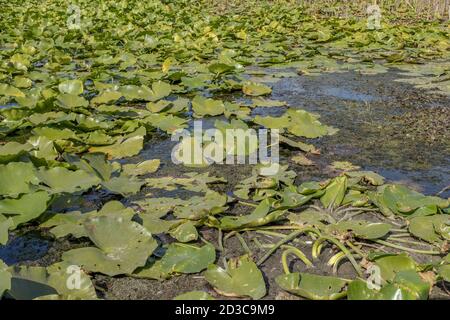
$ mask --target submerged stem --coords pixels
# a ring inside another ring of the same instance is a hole
[[[312,232],[318,234],[320,233],[315,229],[310,227],[306,227],[297,230],[289,234],[285,237],[279,241],[261,257],[256,264],[259,266],[260,265],[268,259],[279,247],[288,242],[294,239],[303,233],[308,232]]]
[[[299,258],[307,267],[309,267],[313,266],[312,262],[308,259],[302,251],[295,247],[287,245],[281,247],[288,249],[284,251],[281,258],[284,272],[288,275],[290,273],[288,264],[287,263],[287,257],[289,254],[293,254]]]
[[[344,252],[347,257],[350,261],[358,275],[361,277],[363,276],[362,270],[361,269],[354,257],[348,249],[341,243],[336,239],[328,236],[322,236],[319,240],[332,242],[334,244],[343,252]]]
[[[440,255],[441,253],[442,252],[435,251],[431,251],[415,249],[410,248],[394,244],[386,241],[381,240],[377,240],[373,239],[375,240],[370,240],[372,241],[389,247],[401,250],[417,253],[421,254],[434,255]]]

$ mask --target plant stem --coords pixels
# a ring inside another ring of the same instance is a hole
[[[265,261],[282,245],[294,239],[301,234],[307,232],[312,232],[318,234],[320,233],[315,229],[310,227],[306,227],[297,230],[289,234],[285,237],[279,241],[260,258],[256,264],[259,266],[260,265]]]
[[[252,251],[250,249],[242,236],[238,233],[236,233],[236,236],[241,244],[244,250],[245,251],[250,255],[252,255]]]
[[[287,246],[282,246],[280,247],[288,249],[284,251],[281,258],[284,272],[288,275],[290,273],[288,264],[287,263],[287,258],[288,254],[293,254],[299,258],[307,267],[311,267],[313,266],[312,262],[308,259],[302,251],[297,248],[292,246],[286,245]]]
[[[430,251],[414,249],[394,244],[386,241],[380,240],[370,240],[372,241],[389,247],[401,250],[417,253],[421,254],[434,255],[440,255],[441,253],[442,252],[434,251]]]
[[[336,239],[328,236],[323,236],[318,240],[326,241],[324,240],[331,242],[337,246],[342,252],[344,252],[347,257],[350,261],[353,266],[360,277],[364,276],[360,267],[353,256],[347,248],[340,242]]]

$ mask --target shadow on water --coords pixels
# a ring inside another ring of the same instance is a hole
[[[44,239],[36,232],[29,232],[21,235],[15,234],[11,234],[8,243],[4,246],[0,246],[0,259],[4,261],[7,265],[11,265],[23,262],[27,262],[34,261],[38,260],[46,255],[50,247],[50,241]]]

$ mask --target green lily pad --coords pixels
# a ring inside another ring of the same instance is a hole
[[[6,244],[8,241],[9,229],[14,226],[14,222],[11,218],[7,218],[0,214],[0,245],[6,245]]]
[[[123,173],[126,175],[131,176],[138,176],[156,172],[158,169],[160,165],[160,161],[159,159],[156,159],[152,160],[148,160],[135,164],[126,164],[122,166]]]
[[[243,93],[247,95],[254,96],[258,96],[270,94],[273,90],[271,88],[263,84],[252,82],[245,82],[242,88]]]
[[[110,159],[121,159],[126,157],[130,157],[138,154],[142,150],[143,146],[144,136],[135,136],[127,139],[124,139],[112,145],[106,146],[92,147],[88,150],[91,152],[101,152],[107,154]]]
[[[88,173],[82,170],[72,171],[62,167],[54,167],[56,168],[47,169],[41,168],[38,172],[38,176],[42,184],[48,187],[48,191],[52,193],[59,193],[64,192],[71,193],[88,190],[90,188],[100,183],[102,181],[96,176]]]
[[[180,243],[171,243],[168,247],[165,253],[161,259],[155,261],[150,265],[136,271],[133,275],[137,277],[155,279],[166,279],[173,275],[182,273],[186,274],[193,273],[197,273],[205,269],[209,265],[215,261],[216,257],[215,248],[211,244],[207,244],[202,247]]]
[[[350,282],[347,290],[349,300],[417,300],[419,299],[424,300],[428,298],[430,286],[427,282],[423,281],[415,271],[402,271],[397,273],[392,282],[384,286],[379,290],[371,289],[365,281],[358,279]]]
[[[202,291],[191,291],[176,296],[176,297],[173,298],[173,300],[215,300],[211,295],[206,292]]]
[[[3,181],[0,185],[0,194],[4,196],[16,196],[23,193],[28,193],[32,190],[30,184],[35,184],[39,183],[39,179],[37,178],[35,169],[32,163],[16,162],[12,162],[5,165],[0,165],[0,181]]]
[[[182,243],[193,241],[198,239],[198,234],[197,230],[195,226],[191,221],[187,220],[170,230],[170,235],[176,239],[180,242],[184,242]]]
[[[211,116],[215,116],[220,115],[224,113],[225,107],[222,101],[219,100],[215,100],[207,98],[197,95],[192,101],[192,108],[195,113],[198,117]]]
[[[380,269],[381,276],[384,281],[393,281],[397,273],[401,271],[416,271],[416,265],[415,261],[405,254],[400,254],[398,255],[392,255],[382,256],[374,261],[375,263]]]
[[[342,202],[345,196],[347,188],[347,177],[343,176],[333,179],[327,186],[324,190],[325,192],[320,199],[320,200],[324,207],[338,207]]]
[[[143,185],[145,184],[145,181],[139,180],[135,177],[131,177],[126,175],[120,175],[122,176],[112,178],[107,181],[102,182],[102,186],[112,192],[125,196],[138,193]]]
[[[82,81],[78,80],[67,80],[62,82],[58,85],[58,87],[59,91],[64,94],[67,94],[78,95],[82,94],[84,90]]]
[[[61,214],[57,214],[51,217],[40,225],[44,228],[51,228],[50,231],[56,238],[64,237],[70,234],[75,238],[88,237],[88,234],[84,225],[90,218],[98,217],[107,215],[125,219],[126,220],[131,220],[135,213],[133,209],[125,207],[123,204],[118,201],[110,201],[103,205],[102,210],[83,213],[77,211],[69,212]]]
[[[376,239],[384,237],[391,230],[392,226],[386,223],[375,223],[359,220],[355,221],[346,221],[338,223],[339,224],[330,225],[330,230],[339,230],[340,232],[344,232],[350,230],[354,233],[356,237],[364,239]]]
[[[75,299],[92,300],[97,299],[96,292],[90,278],[82,269],[77,266],[69,264],[65,262],[60,262],[46,268],[42,267],[16,267],[12,268],[12,286],[7,295],[19,300],[34,299],[52,294],[60,295],[60,299]]]
[[[325,135],[331,135],[337,132],[337,130],[331,127],[321,124],[318,120],[318,116],[312,114],[306,111],[298,109],[288,109],[287,114],[290,118],[290,122],[288,128],[289,132],[297,136],[309,138],[316,138],[321,137]]]
[[[347,295],[345,288],[347,284],[347,280],[334,277],[317,275],[305,273],[292,273],[278,276],[275,280],[280,287],[289,292],[303,297],[308,299],[317,300],[334,300],[342,298]]]
[[[440,277],[445,280],[445,281],[450,282],[450,264],[444,264],[446,265],[439,266],[437,270]]]
[[[440,243],[445,239],[450,240],[450,216],[443,214],[428,216],[420,216],[414,217],[410,220],[408,229],[411,234],[421,239],[431,243]]]
[[[4,292],[11,289],[11,278],[12,278],[11,274],[8,269],[8,267],[0,258],[0,298],[3,296]]]
[[[266,295],[266,286],[261,272],[253,261],[252,262],[248,256],[244,256],[234,261],[229,261],[227,271],[216,265],[209,265],[204,274],[206,280],[221,294],[229,296],[234,296],[243,297],[247,296],[256,299],[260,299]]]
[[[270,212],[271,206],[269,201],[265,200],[260,203],[251,214],[242,216],[227,216],[221,219],[220,220],[220,225],[217,227],[223,230],[233,230],[250,227],[256,227],[264,225],[277,220],[287,212],[283,210],[278,210]]]
[[[39,191],[34,193],[26,194],[16,199],[6,199],[0,200],[0,213],[10,217],[13,223],[14,227],[16,227],[21,224],[32,220],[38,217],[46,211],[48,203],[50,199],[49,194],[45,191]]]
[[[130,274],[139,267],[144,266],[148,258],[158,245],[150,233],[145,228],[138,224],[120,217],[108,216],[100,216],[88,220],[84,224],[87,234],[97,247],[88,247],[71,250],[64,253],[62,259],[67,262],[82,266],[86,270],[93,272],[99,272],[111,276],[122,274]]]

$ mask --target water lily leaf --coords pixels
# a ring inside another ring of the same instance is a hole
[[[199,197],[197,196],[191,197],[181,205],[177,206],[173,209],[173,213],[177,218],[193,220],[197,220],[205,217],[210,214],[212,215],[217,214],[224,211],[226,209],[224,207],[227,201],[227,195],[222,195],[216,192],[210,191],[205,194],[205,197]]]
[[[145,181],[132,177],[125,175],[120,175],[122,176],[112,178],[107,181],[102,182],[102,186],[114,193],[120,194],[126,196],[131,194],[135,194],[140,191],[141,187],[145,184]]]
[[[106,153],[110,159],[121,159],[126,157],[130,157],[138,154],[142,150],[143,146],[144,136],[134,136],[123,140],[116,143],[112,145],[106,146],[91,147],[89,150],[91,152],[99,152]]]
[[[369,198],[366,194],[356,190],[349,190],[345,196],[342,202],[342,205],[346,205],[350,204],[354,207],[361,207],[367,205],[369,202]]]
[[[426,196],[418,192],[412,190],[402,185],[387,184],[379,187],[378,188],[376,193],[368,193],[371,200],[381,211],[384,214],[388,216],[396,214],[399,215],[410,215],[420,208],[427,207],[434,207],[434,213],[436,213],[438,208],[444,209],[450,205],[449,200],[431,196]]]
[[[243,256],[234,261],[232,260],[229,261],[227,271],[216,265],[209,265],[204,274],[206,280],[221,294],[229,296],[236,296],[243,297],[248,296],[254,299],[260,299],[266,295],[266,286],[261,272],[253,261],[252,262],[248,256]]]
[[[68,80],[61,82],[58,86],[59,91],[64,94],[79,95],[83,93],[84,89],[82,81],[78,80]]]
[[[6,84],[0,83],[0,95],[15,97],[25,97],[25,94],[19,89],[13,86]]]
[[[442,265],[438,267],[438,273],[441,278],[448,282],[450,282],[450,264],[445,264],[447,265]]]
[[[115,216],[127,220],[131,220],[135,213],[133,209],[125,207],[123,204],[118,201],[109,201],[108,203],[104,204],[101,210],[84,213],[77,211],[69,212],[62,214],[56,214],[40,225],[42,228],[51,228],[50,231],[56,238],[64,237],[70,234],[75,238],[88,237],[88,234],[84,225],[90,218],[98,217],[107,215],[108,216]]]
[[[272,89],[264,84],[252,82],[245,82],[242,88],[243,93],[247,95],[254,96],[258,96],[270,94],[272,91]]]
[[[269,116],[265,117],[262,117],[258,115],[252,121],[263,126],[267,128],[274,129],[278,129],[282,130],[285,128],[289,127],[290,123],[290,119],[285,113],[283,116],[279,117],[273,117]]]
[[[318,120],[318,116],[312,114],[306,111],[298,109],[288,109],[287,114],[290,118],[290,122],[288,128],[289,132],[297,136],[309,138],[316,138],[321,137],[325,135],[331,135],[337,132],[337,130],[331,127],[321,124]]]
[[[158,159],[154,159],[152,160],[148,160],[135,164],[126,164],[122,166],[123,175],[124,174],[130,176],[137,176],[144,175],[156,172],[158,169],[160,165],[160,160]]]
[[[384,281],[393,281],[397,273],[401,271],[416,271],[416,263],[410,257],[405,254],[401,254],[399,255],[394,255],[382,256],[374,261],[376,265],[380,268],[381,276]]]
[[[211,116],[215,116],[220,115],[224,113],[225,107],[222,101],[218,100],[215,100],[207,98],[197,95],[192,101],[192,106],[193,110],[198,117],[203,117],[208,115]]]
[[[13,281],[11,290],[7,294],[18,300],[30,299],[34,299],[52,294],[58,294],[60,299],[75,299],[92,300],[97,298],[94,286],[91,281],[90,277],[80,268],[74,265],[71,265],[65,262],[61,262],[52,265],[47,268],[41,267],[26,267],[24,266],[12,268]],[[72,280],[75,276],[77,278]]]
[[[88,236],[97,247],[88,247],[71,250],[64,253],[62,257],[64,261],[81,266],[86,270],[93,272],[99,272],[111,276],[122,274],[130,274],[139,267],[144,266],[148,258],[158,245],[150,233],[145,228],[138,224],[120,217],[108,216],[101,216],[88,219],[84,224]]]
[[[349,300],[415,300],[420,299],[424,300],[427,299],[430,285],[421,279],[417,272],[413,271],[400,271],[395,277],[392,282],[382,287],[380,290],[370,289],[367,282],[359,279],[353,281],[349,283],[347,294]]]
[[[31,189],[30,188],[30,184],[35,184],[39,183],[39,179],[37,178],[35,169],[32,163],[16,162],[12,162],[5,165],[0,165],[0,181],[3,181],[0,185],[0,194],[6,196],[16,196],[22,193],[29,193]]]
[[[283,210],[278,210],[270,212],[271,206],[269,200],[264,200],[258,205],[252,213],[248,215],[238,216],[227,216],[221,219],[220,220],[220,225],[217,227],[223,230],[232,230],[250,227],[256,227],[264,225],[269,223],[275,221],[287,212]]]
[[[91,102],[93,104],[107,104],[115,101],[122,97],[123,94],[121,92],[117,91],[108,90],[101,93],[92,99]]]
[[[355,165],[350,162],[346,161],[333,161],[330,167],[335,170],[342,170],[347,171],[356,170],[360,169],[360,167]]]
[[[77,139],[75,132],[71,130],[66,128],[64,129],[59,129],[48,127],[39,127],[41,128],[37,128],[33,129],[33,133],[37,136],[43,136],[52,141],[58,140]]]
[[[6,244],[8,240],[8,233],[10,228],[14,226],[14,222],[11,218],[7,218],[0,214],[0,245],[6,245]]]
[[[87,107],[89,103],[87,100],[80,96],[74,94],[62,93],[57,96],[57,102],[60,107],[67,109],[73,109],[79,107]]]
[[[345,232],[350,230],[354,233],[356,237],[364,239],[376,239],[384,237],[391,230],[392,226],[386,223],[375,223],[359,220],[357,221],[344,221],[330,226],[330,230],[338,230],[341,232]]]
[[[372,185],[379,186],[384,184],[384,177],[374,172],[370,171],[354,171],[350,172],[345,173],[348,177],[353,178],[358,178],[368,182],[372,184]]]
[[[146,97],[149,101],[156,101],[166,97],[169,96],[172,91],[171,86],[170,84],[160,81],[152,83],[152,90],[151,94]]]
[[[11,278],[12,278],[11,274],[8,269],[8,267],[0,258],[0,298],[3,296],[4,292],[11,289]]]
[[[415,236],[421,239],[431,243],[439,243],[443,241],[441,236],[445,239],[450,239],[450,216],[443,214],[444,215],[438,214],[440,215],[426,216],[420,216],[414,217],[410,220],[409,225],[409,232]]]
[[[0,146],[0,163],[6,164],[10,162],[18,160],[20,156],[31,150],[34,147],[30,144],[28,143],[23,144],[16,142],[9,142],[4,145]]]
[[[291,273],[289,274],[281,275],[276,278],[276,282],[280,287],[289,292],[303,297],[308,299],[319,300],[334,300],[342,298],[346,296],[345,287],[347,283],[347,280],[335,277],[317,275],[305,273]]]
[[[180,224],[174,228],[170,230],[170,235],[176,239],[180,242],[184,242],[183,243],[192,241],[197,240],[198,236],[198,234],[197,230],[195,226],[192,222],[187,220],[183,223]]]
[[[338,207],[342,202],[344,198],[347,188],[347,177],[343,176],[333,179],[328,185],[325,189],[325,193],[323,195],[320,200],[324,207]]]
[[[45,191],[38,191],[38,192],[27,194],[25,194],[19,198],[15,199],[6,199],[0,200],[0,214],[3,214],[7,216],[11,216],[11,220],[13,221],[15,227],[21,224],[32,220],[40,216],[44,212],[46,211],[48,202],[50,198],[49,194]]]
[[[252,99],[252,107],[282,107],[287,105],[287,102],[283,101],[273,100],[261,98],[254,98],[256,99]]]
[[[205,269],[209,265],[215,261],[216,255],[214,246],[207,244],[202,247],[180,243],[171,243],[162,258],[153,262],[154,263],[136,271],[133,275],[134,276],[142,278],[159,279],[168,279],[172,274],[189,273],[197,273]]]
[[[197,246],[179,243],[174,243],[169,245],[168,249],[161,260],[161,264],[164,270],[165,270],[169,273],[197,273],[205,269],[209,265],[215,261],[216,255],[214,246],[210,244],[207,244],[202,247],[197,247]]]
[[[202,291],[190,291],[177,296],[172,299],[175,300],[215,300],[211,295],[206,292]]]
[[[101,181],[97,176],[89,174],[83,170],[72,171],[62,167],[56,167],[49,169],[41,168],[38,172],[38,176],[41,182],[47,186],[47,190],[52,193],[59,193],[63,192],[72,193],[87,190],[92,187],[99,184]]]

